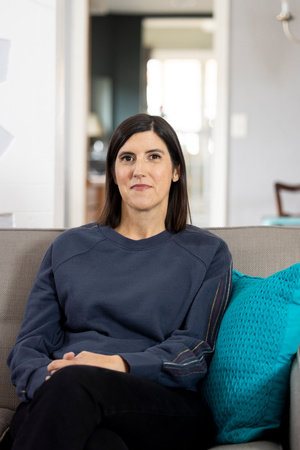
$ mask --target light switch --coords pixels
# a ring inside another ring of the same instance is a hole
[[[232,114],[231,119],[231,137],[233,138],[242,139],[247,137],[248,131],[248,118],[246,114],[239,113],[241,114]]]

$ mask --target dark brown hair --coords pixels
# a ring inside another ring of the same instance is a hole
[[[115,228],[120,224],[121,218],[121,197],[118,187],[115,183],[114,178],[115,162],[120,149],[131,136],[137,133],[151,130],[157,134],[165,143],[168,149],[174,169],[179,167],[179,172],[180,176],[178,181],[172,182],[169,194],[169,199],[165,225],[167,230],[173,232],[177,232],[186,228],[187,220],[190,215],[187,190],[186,171],[185,163],[183,153],[177,136],[174,130],[166,120],[159,116],[153,116],[141,113],[128,118],[119,125],[114,132],[111,138],[108,149],[106,163],[106,198],[103,210],[98,220],[100,224],[109,226]]]

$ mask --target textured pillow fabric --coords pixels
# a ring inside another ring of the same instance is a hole
[[[216,345],[216,349],[207,375],[202,384],[203,393],[213,413],[217,428],[217,443],[240,443],[262,438],[267,431],[279,428],[286,398],[288,394],[290,364],[300,343],[300,263],[265,278],[252,277],[233,271],[233,289],[231,299],[222,321]]]

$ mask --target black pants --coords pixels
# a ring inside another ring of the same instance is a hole
[[[166,388],[157,383],[128,374],[89,366],[69,366],[58,371],[37,390],[32,401],[20,405],[12,421],[10,432],[13,441],[12,450],[109,450],[184,450],[195,449],[195,443],[198,450],[210,447],[213,433],[213,428],[211,414],[197,393],[181,389]]]

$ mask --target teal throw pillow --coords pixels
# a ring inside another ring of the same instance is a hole
[[[222,321],[216,345],[216,349],[207,375],[202,384],[203,393],[213,413],[217,428],[217,444],[240,443],[263,438],[267,431],[279,428],[289,385],[289,373],[292,360],[300,343],[300,263],[265,278],[246,276],[234,270],[233,275],[233,289],[231,299]]]

